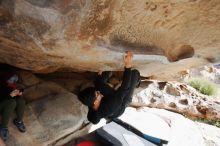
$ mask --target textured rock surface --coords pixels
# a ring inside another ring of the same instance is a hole
[[[21,83],[25,86],[28,86],[29,87],[40,83],[42,81],[40,79],[35,76],[35,75],[30,72],[26,71],[22,71],[18,73],[20,74],[19,75],[20,79],[19,77]]]
[[[66,90],[60,86],[53,82],[48,82],[44,81],[27,88],[26,89],[23,95],[26,100],[29,101],[37,100],[38,99],[47,97],[49,95],[54,95],[65,92]]]
[[[188,76],[189,79],[191,77],[192,78],[196,77],[203,78],[210,80],[215,83],[217,84],[215,85],[220,85],[220,64],[218,63],[219,64],[215,64],[204,66],[200,68],[195,68],[190,70]]]
[[[23,95],[24,99],[29,102],[39,99],[44,98],[48,96],[52,96],[66,92],[67,92],[67,90],[61,86],[55,83],[56,82],[49,81],[42,79],[39,78],[34,74],[30,72],[26,71],[20,71],[19,73],[18,71],[19,77],[19,82],[24,86],[25,90],[24,94]],[[76,87],[74,84],[70,87]]]
[[[56,145],[57,141],[64,138],[70,134],[72,134],[78,130],[83,126],[83,123],[86,119],[87,112],[87,108],[78,101],[76,96],[70,93],[66,92],[61,94],[48,96],[49,97],[34,102],[29,104],[26,108],[24,117],[24,121],[26,125],[27,129],[27,133],[20,133],[12,124],[9,126],[10,136],[6,144],[9,146],[43,146]]]
[[[134,1],[130,0],[58,0],[54,1],[38,0],[0,0],[0,62],[10,64],[17,67],[30,70],[37,72],[52,72],[56,70],[83,70],[98,71],[96,70],[122,69],[122,53],[129,48],[139,55],[135,55],[134,62],[135,66],[143,69],[147,67],[150,69],[142,71],[147,75],[151,75],[160,71],[164,72],[168,70],[167,66],[162,63],[167,62],[165,57],[151,56],[146,55],[162,55],[167,57],[170,61],[174,61],[194,55],[193,59],[183,61],[184,63],[175,63],[174,66],[179,66],[183,64],[188,68],[194,66],[205,64],[209,61],[215,61],[219,60],[220,32],[220,4],[219,0],[212,0],[208,1],[204,0],[167,0],[163,1],[139,0]],[[174,70],[181,69],[174,67]],[[142,65],[147,64],[147,66]]]
[[[147,86],[143,84],[144,90],[140,91],[141,92],[135,91],[138,93],[134,95],[131,105],[136,106],[146,106],[166,109],[180,113],[192,117],[197,117],[214,120],[219,120],[220,118],[220,99],[215,97],[207,96],[200,93],[193,88],[186,84],[177,82],[162,82],[152,81],[154,82],[149,82]]]
[[[42,79],[52,82],[54,82],[60,85],[60,86],[73,93],[76,94],[83,88],[90,86],[94,86],[93,84],[93,80],[94,80],[97,74],[95,73],[83,72],[85,73],[72,73],[54,72],[56,73],[44,74],[38,74],[37,76]]]

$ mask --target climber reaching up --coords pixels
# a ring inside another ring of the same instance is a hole
[[[94,83],[96,87],[89,87],[80,92],[78,96],[79,100],[84,104],[89,107],[89,111],[88,112],[87,117],[89,121],[95,124],[99,122],[101,118],[106,118],[111,120],[120,116],[131,101],[132,99],[134,89],[139,85],[140,79],[140,75],[139,71],[135,69],[133,71],[132,69],[132,65],[133,53],[129,51],[125,55],[124,59],[124,63],[125,69],[123,75],[123,79],[120,87],[116,90],[108,85],[107,81],[111,76],[111,71],[99,72],[96,79]]]

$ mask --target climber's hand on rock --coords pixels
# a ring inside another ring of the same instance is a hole
[[[98,75],[102,75],[102,71],[100,71],[99,70]]]
[[[125,68],[131,68],[132,67],[133,53],[131,51],[127,51],[125,56],[124,59]]]

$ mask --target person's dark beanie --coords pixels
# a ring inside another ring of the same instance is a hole
[[[89,106],[87,107],[92,107],[95,100],[96,99],[95,94],[95,88],[93,87],[89,87],[83,90],[79,93],[78,98],[83,104]]]

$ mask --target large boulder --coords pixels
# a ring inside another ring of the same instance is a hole
[[[27,131],[26,133],[21,133],[16,129],[14,125],[10,124],[9,126],[10,136],[6,143],[9,146],[44,146],[55,145],[60,140],[64,141],[65,137],[78,131],[83,126],[86,119],[87,112],[87,108],[80,103],[75,95],[67,92],[61,94],[48,96],[48,97],[28,104],[26,108],[24,117],[24,121],[26,125]]]
[[[129,49],[135,52],[134,65],[139,68],[148,70],[143,70],[143,74],[149,75],[162,73],[168,71],[170,72],[180,70],[182,65],[186,68],[205,64],[219,60],[220,30],[219,31],[220,21],[220,4],[219,0],[212,0],[208,1],[202,0],[183,0],[179,1],[175,0],[156,1],[146,0],[148,1],[138,0],[134,1],[122,0],[84,0],[80,1],[76,0],[57,0],[53,1],[39,0],[0,0],[0,62],[41,73],[46,72],[52,72],[56,70],[68,71],[73,70],[77,71],[82,70],[96,71],[101,70],[120,70],[123,68],[122,57],[124,51]],[[173,65],[163,65],[169,61],[175,61],[194,56],[193,58],[178,62]],[[168,69],[171,67],[175,68],[172,70]]]
[[[142,91],[141,89],[137,90],[133,97],[131,105],[138,107],[145,106],[165,109],[176,112],[181,113],[190,117],[197,118],[202,118],[217,121],[215,120],[220,120],[220,98],[212,96],[209,96],[202,94],[192,87],[188,85],[185,83],[176,82],[172,81],[173,82],[148,81],[147,85],[143,83],[142,84]]]

